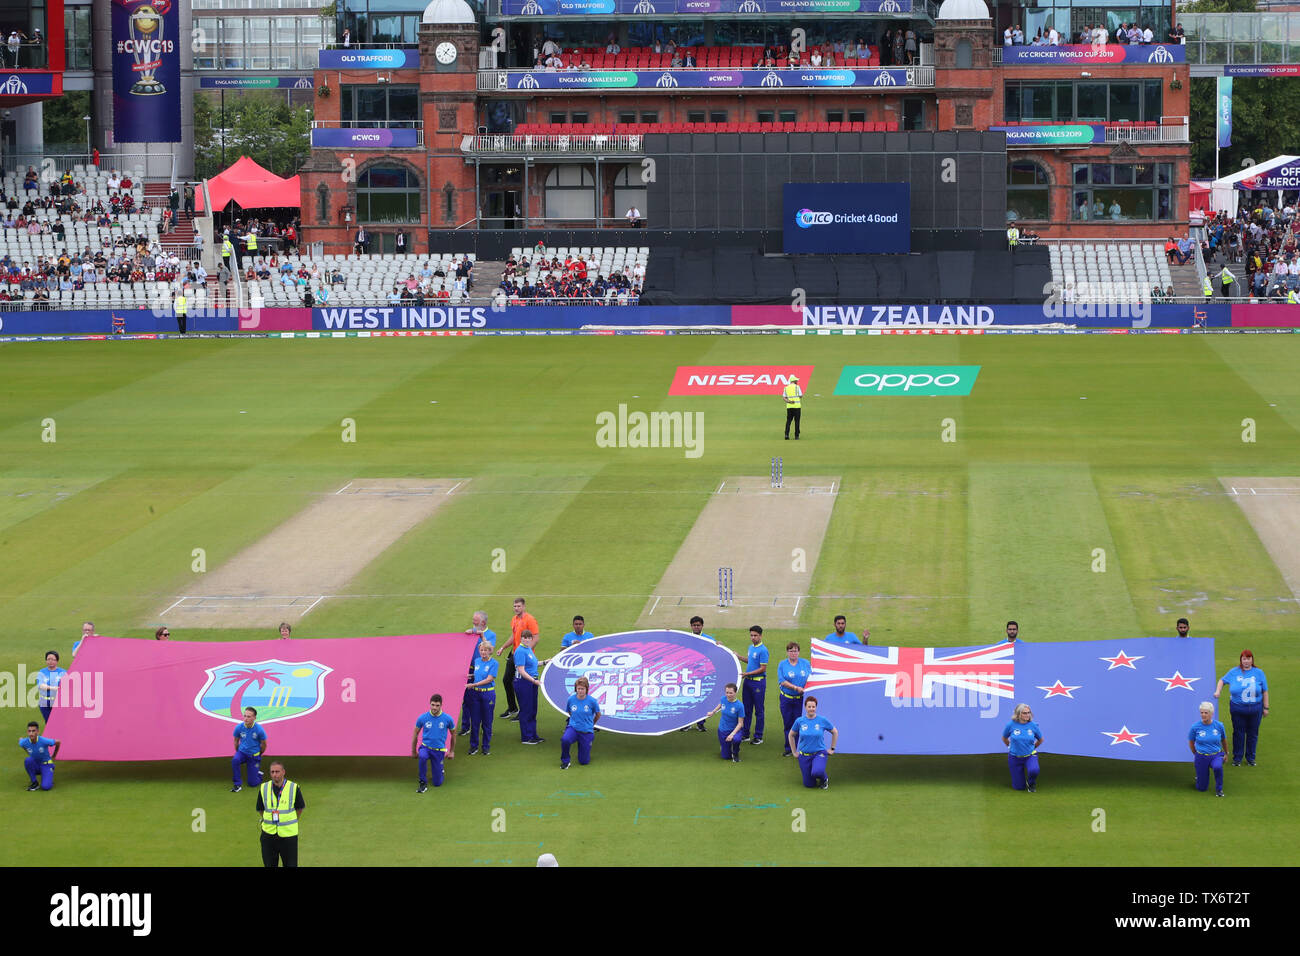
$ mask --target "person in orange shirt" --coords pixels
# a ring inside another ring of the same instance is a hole
[[[535,618],[526,611],[526,603],[524,598],[520,597],[513,602],[514,614],[511,622],[512,640],[510,644],[503,643],[496,653],[499,657],[508,647],[509,651],[506,672],[513,675],[515,666],[514,654],[520,643],[523,631],[528,630],[534,637],[534,649],[539,641],[539,627]],[[500,717],[509,720],[519,720],[519,707],[514,690],[512,680],[504,680],[507,699],[507,709]]]

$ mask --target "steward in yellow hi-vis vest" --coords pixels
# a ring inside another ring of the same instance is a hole
[[[1020,235],[1019,228],[1013,223],[1006,231],[1008,243],[1008,248],[1013,251],[1018,246]]]
[[[250,230],[244,238],[247,252],[251,254],[257,252],[257,235]]]
[[[1203,293],[1207,302],[1213,298],[1213,291],[1211,279],[1208,274],[1207,274],[1203,280]]]
[[[188,306],[188,300],[183,289],[177,296],[174,302],[174,313],[177,323],[179,334],[185,334],[186,330],[186,321]]]
[[[264,867],[275,868],[282,862],[285,867],[298,867],[298,828],[305,805],[300,789],[296,783],[287,779],[285,768],[281,761],[273,761],[270,767],[270,779],[259,787],[256,809],[260,818],[260,840]]]
[[[801,400],[803,393],[798,384],[799,378],[795,375],[791,375],[788,382],[783,391],[783,396],[786,408],[785,439],[789,441],[791,421],[794,423],[796,440],[800,438],[801,418]]]

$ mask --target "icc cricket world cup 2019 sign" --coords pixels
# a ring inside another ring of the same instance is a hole
[[[733,653],[710,638],[684,632],[645,630],[591,637],[559,652],[548,665],[542,677],[544,698],[561,713],[579,677],[588,678],[590,695],[599,702],[602,713],[598,726],[601,730],[634,735],[659,735],[685,727],[705,718],[722,699],[725,683],[739,681],[739,662]]]
[[[171,0],[112,0],[114,138],[118,142],[177,142],[181,140],[180,111],[180,74],[179,19],[176,4]]]

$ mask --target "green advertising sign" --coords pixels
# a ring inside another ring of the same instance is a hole
[[[848,366],[843,369],[834,391],[835,395],[912,395],[929,396],[946,395],[966,396],[970,394],[981,367],[977,366]]]

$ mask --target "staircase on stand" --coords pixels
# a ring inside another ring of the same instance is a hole
[[[187,220],[182,207],[177,213],[177,217],[171,231],[159,237],[163,246],[180,246],[189,248],[193,246],[196,233],[191,222]],[[167,181],[147,182],[144,186],[144,200],[146,205],[164,210],[169,208],[168,198],[171,191],[171,184]]]

